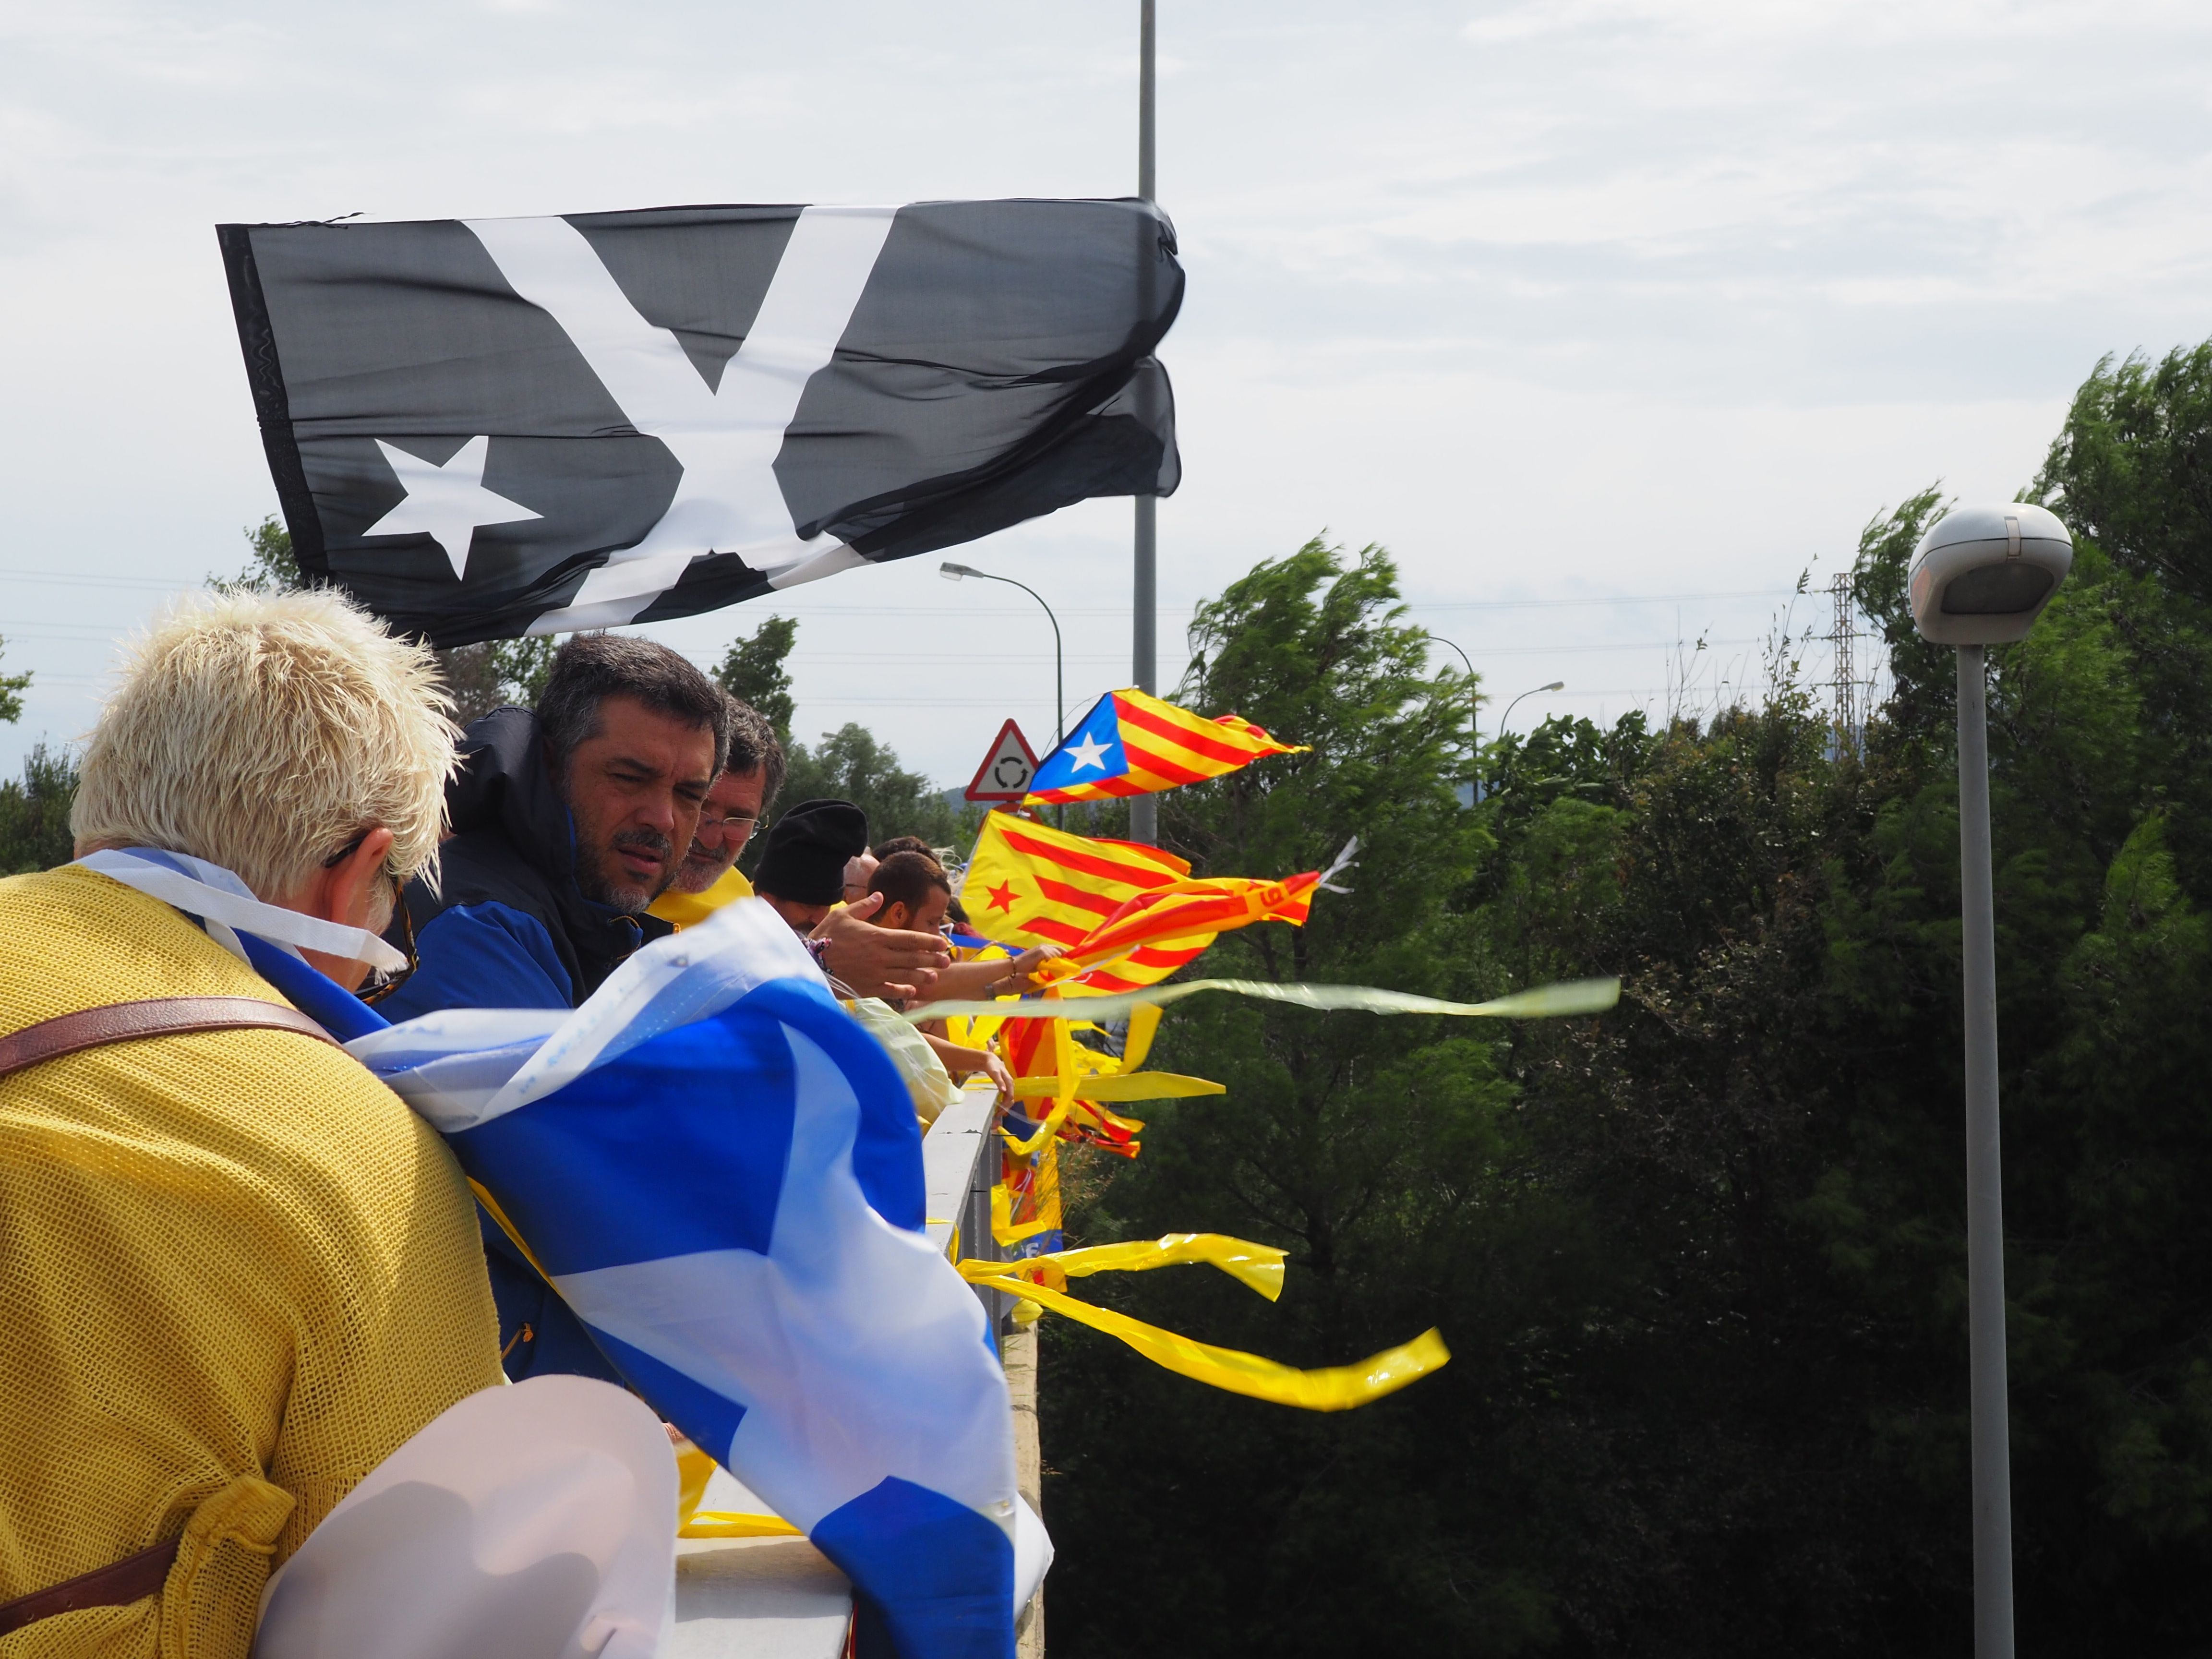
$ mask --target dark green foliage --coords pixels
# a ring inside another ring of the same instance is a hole
[[[294,591],[308,586],[295,554],[289,532],[272,514],[243,532],[249,549],[248,561],[235,578],[208,577],[208,585],[219,592],[268,593]]]
[[[41,744],[34,745],[24,760],[21,779],[0,781],[0,877],[42,870],[69,862],[74,854],[68,820],[79,775],[75,758],[66,750],[57,751]]]
[[[795,641],[797,620],[772,616],[761,623],[751,635],[734,640],[713,676],[725,690],[760,713],[769,722],[780,743],[787,750],[792,746],[791,724],[794,708],[787,660]]]
[[[550,670],[558,641],[544,636],[487,642],[436,652],[441,673],[453,703],[453,717],[465,725],[503,705],[534,706]],[[209,577],[209,585],[218,592],[271,593],[295,591],[309,586],[294,552],[289,533],[272,514],[245,533],[250,551],[247,563],[235,578]]]
[[[560,642],[555,636],[544,635],[485,642],[436,651],[441,672],[454,703],[454,717],[465,726],[501,706],[534,708],[549,675]]]
[[[950,805],[925,776],[902,769],[896,754],[857,723],[848,723],[811,749],[804,744],[787,744],[787,772],[776,801],[780,811],[811,799],[836,799],[854,802],[867,814],[872,842],[879,842],[900,835],[919,835],[933,846],[964,846],[973,836],[974,814],[964,816]],[[766,838],[757,835],[747,849],[747,860],[757,860]]]
[[[2107,356],[2079,390],[2035,488],[2035,498],[2057,510],[2077,533],[2089,535],[2112,562],[2130,573],[2156,574],[2172,591],[2201,600],[2212,599],[2212,341],[2192,348],[2174,349],[2154,366],[2138,353],[2117,364]]]
[[[1447,1370],[1363,1412],[1317,1419],[1203,1390],[1081,1330],[1048,1323],[1043,1398],[1056,1653],[1288,1656],[1402,1651],[1655,1656],[1960,1652],[1970,1644],[1954,661],[1912,635],[1902,591],[1911,549],[1944,503],[1929,489],[1867,526],[1856,572],[1858,599],[1885,638],[1895,695],[1850,745],[1780,663],[1764,706],[1665,728],[1556,720],[1486,750],[1480,805],[1455,811],[1466,683],[1422,677],[1422,638],[1394,617],[1388,560],[1310,547],[1256,571],[1200,613],[1187,701],[1242,713],[1314,749],[1164,799],[1163,830],[1206,871],[1275,875],[1324,863],[1346,833],[1368,838],[1348,896],[1322,895],[1303,933],[1269,924],[1224,938],[1203,971],[1372,983],[1461,997],[1586,972],[1623,974],[1624,1006],[1606,1018],[1500,1028],[1190,1003],[1168,1015],[1159,1062],[1226,1082],[1229,1096],[1152,1109],[1140,1160],[1071,1170],[1080,1243],[1210,1227],[1289,1249],[1290,1288],[1273,1308],[1212,1274],[1156,1274],[1086,1291],[1201,1337],[1306,1364],[1344,1362],[1436,1323],[1455,1350]],[[2020,1652],[2026,1656],[2212,1650],[2212,612],[2195,460],[2212,406],[2212,347],[2093,376],[2037,484],[2081,530],[2075,573],[2028,641],[1990,653]]]
[[[32,684],[32,675],[27,672],[13,675],[0,675],[0,723],[12,723],[20,719],[22,706],[21,694]],[[5,640],[0,640],[0,647],[4,647]]]

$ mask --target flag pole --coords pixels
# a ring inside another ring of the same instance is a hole
[[[1133,684],[1146,692],[1158,694],[1156,653],[1157,496],[1139,494],[1134,501]],[[1149,203],[1156,198],[1155,53],[1156,27],[1155,0],[1140,0],[1140,52],[1139,105],[1139,197]],[[1157,797],[1148,794],[1131,798],[1129,834],[1133,842],[1158,844]]]

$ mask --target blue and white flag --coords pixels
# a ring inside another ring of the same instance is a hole
[[[763,902],[742,902],[636,954],[579,1010],[446,1011],[356,1038],[348,1048],[445,1133],[469,1177],[644,1399],[810,1538],[854,1583],[863,1623],[908,1659],[1005,1659],[1012,1653],[1017,1500],[1008,1390],[977,1298],[926,1237],[920,1133],[907,1091],[883,1048],[831,999],[821,974],[787,927]]]

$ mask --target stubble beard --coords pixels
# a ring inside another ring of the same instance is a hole
[[[578,868],[578,885],[587,899],[623,915],[636,915],[643,913],[672,884],[680,866],[673,859],[672,842],[650,831],[634,830],[619,833],[606,849],[595,849],[588,866]],[[647,888],[615,873],[615,847],[635,845],[653,849],[663,856],[664,879],[656,886]]]

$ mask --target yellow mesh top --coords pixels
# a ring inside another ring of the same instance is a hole
[[[265,1576],[368,1471],[455,1401],[499,1380],[495,1319],[469,1192],[437,1134],[343,1053],[294,1033],[246,1030],[167,1036],[83,1051],[0,1079],[0,1603],[97,1568],[182,1533],[185,1540],[161,1600],[62,1614],[0,1639],[0,1659],[68,1655],[246,1659]],[[0,880],[0,1033],[101,1004],[158,996],[245,995],[282,1003],[273,988],[169,907],[80,867]]]
[[[680,927],[696,925],[719,908],[738,899],[755,896],[750,881],[733,866],[705,890],[693,895],[672,887],[655,899],[647,913]]]

